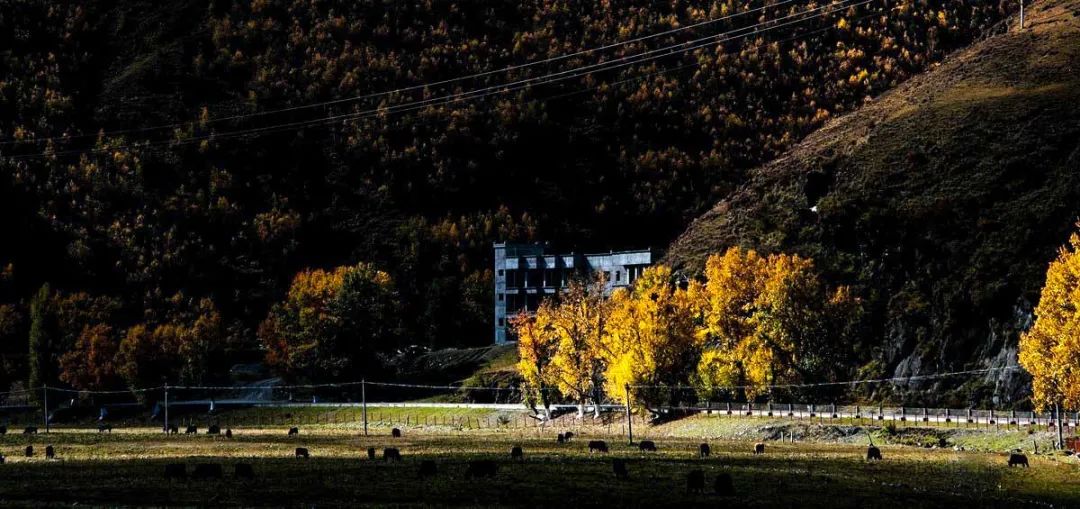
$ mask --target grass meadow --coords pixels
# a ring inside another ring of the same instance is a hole
[[[54,428],[49,434],[27,435],[12,433],[0,437],[0,451],[7,459],[0,467],[0,506],[219,506],[403,506],[426,505],[463,506],[614,506],[865,507],[1039,507],[1080,505],[1080,466],[1074,457],[1057,454],[1030,455],[1031,469],[1008,468],[1004,451],[976,451],[882,443],[883,462],[865,462],[865,442],[813,440],[790,442],[768,441],[766,455],[752,455],[754,438],[717,427],[711,435],[704,425],[718,420],[651,427],[635,426],[635,438],[656,440],[659,451],[644,454],[607,426],[576,427],[572,443],[556,444],[554,429],[511,427],[474,428],[437,424],[441,412],[425,412],[425,419],[414,413],[401,438],[391,438],[388,423],[372,424],[366,437],[357,422],[304,425],[297,436],[287,436],[285,425],[233,427],[234,438],[206,435],[164,435],[155,427],[126,427],[107,434],[84,428]],[[224,467],[225,479],[172,481],[163,478],[166,463],[219,463]],[[495,458],[500,466],[494,479],[468,479],[464,473],[470,460]],[[736,496],[724,498],[711,493],[713,478],[723,472],[733,477]],[[706,472],[706,494],[687,493],[686,474],[696,468]],[[234,463],[252,463],[257,477],[251,481],[231,478]],[[617,481],[612,472],[612,458],[625,458],[631,478]],[[418,470],[421,460],[434,460],[439,472],[432,478],[419,479]],[[587,440],[604,438],[612,449],[609,454],[588,453]],[[399,447],[403,461],[383,462],[381,452],[384,447]],[[703,435],[713,450],[710,459],[697,458]],[[524,449],[525,461],[510,461],[509,450],[516,444]],[[309,448],[311,459],[294,458],[295,447]],[[44,459],[44,446],[53,444],[58,458]],[[24,458],[22,449],[30,443],[37,449],[34,457]],[[367,447],[379,449],[379,460],[367,459]],[[468,412],[456,411],[459,425]]]

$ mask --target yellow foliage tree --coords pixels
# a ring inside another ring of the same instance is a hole
[[[517,333],[519,358],[518,369],[524,381],[525,386],[523,390],[527,402],[534,408],[538,401],[550,417],[550,391],[558,385],[552,371],[548,369],[559,343],[552,321],[555,311],[553,301],[547,300],[542,303],[533,317],[524,311],[512,318],[509,323]]]
[[[592,282],[572,281],[560,296],[558,305],[552,308],[550,323],[558,342],[549,367],[552,378],[558,391],[580,405],[579,414],[584,414],[584,404],[590,400],[598,404],[602,398],[605,349],[603,340],[609,319],[611,304],[603,295],[605,280],[601,277]],[[599,408],[594,405],[594,415],[599,416]]]
[[[605,337],[606,370],[604,376],[606,393],[611,399],[626,403],[627,393],[634,402],[647,406],[666,400],[665,391],[689,381],[689,376],[698,356],[699,346],[695,333],[695,312],[690,292],[674,284],[671,269],[665,266],[654,266],[644,271],[631,290],[621,289],[611,297],[611,316]]]
[[[1033,391],[1032,400],[1036,408],[1041,411],[1051,406],[1061,405],[1067,408],[1080,408],[1080,237],[1075,233],[1069,238],[1069,246],[1061,248],[1057,257],[1049,266],[1039,302],[1034,311],[1036,320],[1032,328],[1021,336],[1019,344],[1019,363],[1033,376]]]
[[[754,252],[732,248],[722,255],[713,255],[706,263],[706,283],[700,287],[697,299],[702,310],[702,326],[699,330],[699,338],[705,346],[697,368],[697,380],[705,389],[706,397],[731,387],[740,387],[749,399],[767,392],[769,385],[795,381],[801,376],[798,368],[804,354],[810,354],[818,339],[823,337],[831,307],[840,299],[846,298],[847,292],[841,289],[833,299],[826,298],[825,289],[815,273],[812,261],[795,255],[775,254],[764,258]]]

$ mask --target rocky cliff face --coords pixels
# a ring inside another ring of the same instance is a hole
[[[694,222],[669,250],[666,261],[687,272],[697,271],[708,254],[735,245],[766,251],[796,252],[813,258],[824,274],[835,282],[854,286],[868,311],[865,339],[851,346],[866,364],[853,370],[852,376],[879,377],[905,376],[1015,365],[1019,333],[1031,325],[1047,265],[1075,225],[1080,193],[1080,0],[1056,0],[1037,3],[1029,12],[1029,27],[994,36],[948,58],[944,63],[851,114],[831,122],[782,157],[752,172],[749,183]],[[922,401],[931,393],[943,404],[1025,404],[1026,373],[1000,370],[986,375],[875,389]]]

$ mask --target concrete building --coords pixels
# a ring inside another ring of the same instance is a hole
[[[542,299],[555,294],[575,277],[587,277],[598,272],[606,273],[606,295],[616,288],[628,286],[641,275],[645,267],[653,264],[654,255],[651,249],[591,254],[549,254],[543,245],[494,243],[495,300],[494,304],[495,322],[495,344],[501,344],[513,340],[507,327],[509,319],[522,310],[534,312]]]

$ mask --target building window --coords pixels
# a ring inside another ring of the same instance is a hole
[[[621,271],[615,271],[615,282],[620,282],[621,280]]]
[[[498,295],[498,301],[502,302],[503,300],[504,302],[504,294],[500,293]]]
[[[498,321],[498,325],[499,327],[503,327],[504,325],[504,318],[499,318]]]
[[[499,269],[498,272],[498,276],[502,277],[503,275],[504,277],[504,271],[503,269]]]

